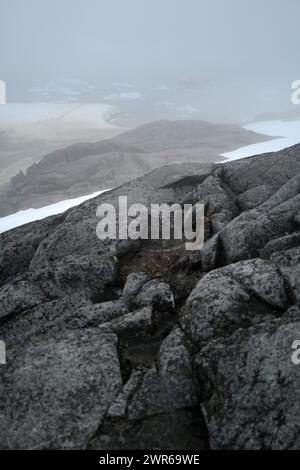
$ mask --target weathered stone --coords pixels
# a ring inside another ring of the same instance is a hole
[[[132,273],[128,275],[128,276],[123,290],[122,297],[126,303],[130,303],[138,294],[145,283],[149,281],[152,278],[146,273]]]
[[[47,298],[41,288],[32,282],[25,280],[20,279],[8,284],[3,286],[0,290],[0,319],[6,318],[14,314],[20,313],[27,309],[32,308],[46,300]]]
[[[300,233],[298,232],[299,233],[295,233],[278,238],[274,239],[267,243],[265,247],[260,251],[260,256],[263,258],[268,258],[274,253],[280,251],[288,250],[288,249],[300,246]]]
[[[287,298],[285,288],[284,279],[276,269],[272,263],[258,258],[256,259],[241,262],[222,268],[224,273],[230,275],[244,287],[250,294],[253,293],[263,301],[272,306],[279,309],[284,309],[287,304]]]
[[[85,306],[81,307],[76,313],[69,321],[69,325],[79,328],[88,327],[95,327],[111,321],[128,313],[127,307],[125,303],[121,301],[110,301],[97,304]]]
[[[142,379],[143,375],[143,370],[134,370],[131,375],[130,378],[119,393],[115,401],[111,405],[108,410],[107,414],[107,418],[121,418],[126,416],[128,403],[139,385]]]
[[[59,297],[79,290],[88,289],[92,296],[99,298],[97,299],[105,300],[105,292],[112,283],[116,280],[117,270],[117,263],[113,256],[103,255],[97,258],[89,255],[81,256],[73,256],[71,255],[61,260],[56,260],[37,269],[29,273],[29,279],[35,282],[41,286],[43,290],[48,295],[53,298]]]
[[[1,425],[0,430],[0,448],[5,449],[84,449],[91,435],[96,432],[109,406],[114,400],[121,386],[121,379],[116,348],[116,337],[112,334],[102,334],[95,330],[88,330],[65,333],[52,337],[42,337],[38,340],[27,343],[25,347],[9,351],[5,368],[1,369],[0,386],[1,391],[0,404]]]
[[[300,184],[300,177],[296,177],[290,180],[269,199],[261,205],[249,211],[243,213],[227,225],[221,233],[221,237],[225,252],[227,261],[229,263],[251,258],[257,256],[260,250],[271,240],[279,237],[293,231],[294,227],[294,217],[298,213],[300,204],[300,196],[299,192]]]
[[[257,186],[246,191],[241,195],[238,196],[237,200],[240,208],[245,211],[252,209],[260,205],[272,196],[272,189],[264,184]]]
[[[259,321],[264,321],[271,316],[278,314],[274,309],[284,309],[287,303],[284,280],[276,271],[273,265],[261,259],[256,259],[238,263],[212,271],[202,278],[190,295],[182,312],[181,320],[185,329],[194,342],[199,346],[204,344],[213,337],[224,337],[230,335],[237,329],[249,326]]]
[[[116,334],[124,334],[135,333],[141,335],[146,335],[151,328],[152,324],[152,307],[145,307],[140,310],[126,314],[117,318],[113,319],[109,322],[101,324],[101,328],[113,330]]]
[[[39,303],[36,307],[28,308],[18,315],[15,315],[2,326],[0,335],[1,339],[5,341],[8,347],[11,347],[27,341],[29,337],[44,335],[54,332],[58,333],[65,329],[71,328],[80,324],[77,318],[78,312],[83,307],[91,306],[93,302],[87,297],[85,297],[83,292],[63,297],[55,300]]]
[[[300,304],[300,246],[289,250],[276,253],[272,254],[271,260],[280,270],[288,282],[293,294],[294,301]]]
[[[229,196],[228,191],[224,187],[220,178],[217,178],[213,176],[209,176],[197,189],[198,200],[207,204],[207,214],[210,218],[214,235],[215,234],[222,230],[227,224],[239,214],[239,212],[233,198]]]
[[[203,247],[200,251],[201,255],[201,267],[203,272],[208,272],[212,270],[217,268],[218,260],[218,259],[220,255],[220,235],[216,234],[209,240],[205,243]]]
[[[168,412],[173,409],[187,408],[197,406],[197,397],[195,385],[193,381],[189,354],[184,342],[184,336],[180,330],[176,327],[170,334],[162,344],[159,352],[158,361],[158,367],[153,366],[150,370],[145,373],[142,384],[134,396],[129,406],[128,411],[129,419],[140,419],[146,416],[154,415],[160,413]]]
[[[239,331],[225,341],[215,341],[209,344],[201,352],[197,360],[199,383],[204,410],[210,438],[210,444],[213,449],[271,449],[275,450],[292,449],[298,449],[300,445],[298,426],[300,407],[300,392],[299,388],[300,368],[292,363],[293,341],[299,340],[300,322],[283,324],[279,320],[262,324],[253,328]]]
[[[140,308],[146,306],[151,306],[156,309],[160,311],[169,311],[174,309],[175,305],[174,298],[171,290],[169,285],[156,279],[149,281],[143,285],[140,291],[135,300],[136,306]]]

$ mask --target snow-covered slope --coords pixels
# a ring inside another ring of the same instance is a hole
[[[236,150],[222,154],[226,158],[230,161],[254,155],[278,151],[296,144],[300,143],[300,120],[289,121],[279,120],[272,121],[266,121],[254,123],[244,126],[245,129],[256,132],[257,133],[276,137],[269,141],[253,144],[243,147],[241,147]]]

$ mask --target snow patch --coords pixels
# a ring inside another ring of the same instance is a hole
[[[88,195],[82,196],[77,198],[64,200],[59,202],[36,209],[32,208],[25,210],[18,211],[18,212],[7,216],[0,219],[0,233],[2,233],[12,229],[34,221],[43,219],[50,216],[60,214],[71,208],[79,205],[84,202],[97,196],[109,190],[103,190]]]
[[[238,159],[260,154],[279,151],[283,149],[300,143],[300,120],[287,121],[279,120],[272,121],[266,121],[254,123],[244,126],[244,129],[276,138],[268,141],[254,144],[239,148],[233,151],[222,154],[228,161],[232,161]]]

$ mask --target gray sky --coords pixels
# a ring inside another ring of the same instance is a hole
[[[156,108],[174,104],[175,108],[197,109],[203,117],[222,119],[226,113],[234,118],[242,119],[259,112],[288,108],[291,82],[300,78],[299,62],[300,36],[299,20],[300,14],[300,0],[48,0],[0,0],[1,17],[0,40],[0,79],[6,80],[9,101],[31,101],[43,98],[56,99],[60,86],[65,95],[71,87],[69,97],[76,100],[119,101],[139,103],[140,107],[154,106],[154,100]]]

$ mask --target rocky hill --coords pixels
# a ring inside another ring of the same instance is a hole
[[[300,145],[283,152],[259,156],[225,164],[186,164],[163,167],[65,213],[0,234],[0,338],[7,343],[7,364],[1,366],[0,385],[0,448],[12,449],[296,449],[300,447],[299,425],[300,411],[300,367],[292,362],[293,342],[300,339]],[[206,203],[206,242],[200,251],[186,252],[181,244],[170,250],[161,242],[122,241],[102,242],[96,236],[96,209],[101,202],[117,203],[119,195],[128,195],[129,203]]]
[[[48,154],[41,161],[30,166],[25,174],[21,172],[12,178],[9,187],[5,187],[0,196],[0,217],[16,212],[21,209],[40,207],[63,200],[89,194],[101,190],[113,188],[163,165],[184,162],[210,162],[222,160],[221,153],[252,143],[268,140],[266,137],[244,129],[237,125],[222,125],[212,124],[202,121],[158,121],[127,132],[113,138],[94,143],[87,143],[75,144]]]

